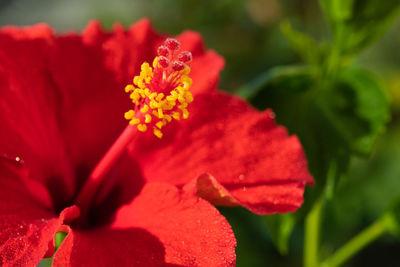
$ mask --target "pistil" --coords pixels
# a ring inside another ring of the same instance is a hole
[[[87,213],[93,201],[100,202],[99,197],[104,198],[112,187],[107,179],[111,179],[109,172],[125,151],[127,147],[135,138],[139,132],[145,132],[149,129],[153,129],[153,133],[157,138],[162,138],[163,134],[161,130],[168,122],[175,120],[186,119],[189,115],[187,108],[189,103],[193,102],[193,97],[189,89],[193,81],[189,78],[190,68],[187,64],[192,60],[192,56],[190,52],[184,51],[178,54],[180,44],[176,39],[168,38],[157,50],[158,55],[153,62],[153,68],[146,62],[142,63],[140,75],[134,77],[133,82],[125,87],[125,92],[129,93],[134,107],[123,115],[129,122],[123,132],[112,145],[92,171],[79,193],[75,203],[80,209],[82,219],[87,221]]]

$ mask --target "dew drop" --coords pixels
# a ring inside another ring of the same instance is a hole
[[[269,115],[269,116],[271,119],[275,119],[276,116],[274,112],[270,112]]]
[[[0,158],[7,160],[9,162],[15,163],[13,164],[16,166],[21,168],[24,163],[24,161],[21,156],[15,155],[11,155],[7,153],[2,153],[1,155],[0,153]]]
[[[19,237],[18,240],[21,241],[22,239],[23,238]]]

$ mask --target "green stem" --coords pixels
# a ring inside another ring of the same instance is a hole
[[[330,257],[321,264],[321,266],[326,267],[336,267],[341,265],[361,250],[366,246],[378,238],[382,235],[387,232],[387,216],[383,216],[365,229],[360,233],[343,246]]]
[[[308,214],[305,221],[305,228],[304,251],[304,256],[303,258],[305,267],[314,267],[318,266],[319,261],[318,256],[319,238],[320,228],[321,214],[324,202],[324,197],[320,197],[315,203],[312,209]]]

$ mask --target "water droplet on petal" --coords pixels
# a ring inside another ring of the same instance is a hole
[[[14,163],[15,166],[20,167],[24,164],[24,161],[21,156],[13,155],[11,155],[7,153],[2,153],[1,155],[0,153],[0,158],[4,159],[10,162]]]
[[[269,116],[271,119],[275,119],[276,116],[274,112],[270,112],[269,115]]]

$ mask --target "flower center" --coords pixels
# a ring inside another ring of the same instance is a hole
[[[161,139],[163,134],[161,130],[167,123],[173,120],[187,119],[189,115],[187,108],[189,103],[193,102],[193,96],[189,90],[193,81],[188,75],[190,72],[190,68],[187,64],[192,60],[192,56],[190,52],[185,51],[179,52],[180,44],[176,39],[168,38],[157,50],[158,56],[155,57],[152,68],[147,62],[142,64],[140,74],[134,77],[133,82],[125,87],[125,91],[129,93],[134,107],[124,114],[125,119],[129,120],[129,124],[112,145],[92,171],[79,193],[76,199],[75,203],[80,209],[83,225],[87,219],[87,214],[93,203],[101,203],[108,195],[111,191],[115,182],[109,174],[110,170],[121,157],[127,147],[134,139],[138,131],[142,132],[146,132],[148,128],[152,128],[154,135]]]
[[[125,113],[125,117],[131,125],[137,125],[138,131],[145,132],[150,127],[152,127],[154,135],[161,139],[162,135],[161,129],[169,122],[173,120],[187,119],[189,115],[187,108],[188,104],[193,101],[193,96],[189,90],[192,84],[192,80],[188,75],[190,72],[190,68],[186,63],[191,62],[192,56],[190,52],[184,51],[176,55],[179,49],[180,45],[176,39],[168,38],[163,45],[158,48],[158,55],[153,62],[153,68],[145,61],[141,66],[141,70],[140,75],[134,77],[133,82],[125,87],[125,91],[130,94],[134,108]]]

